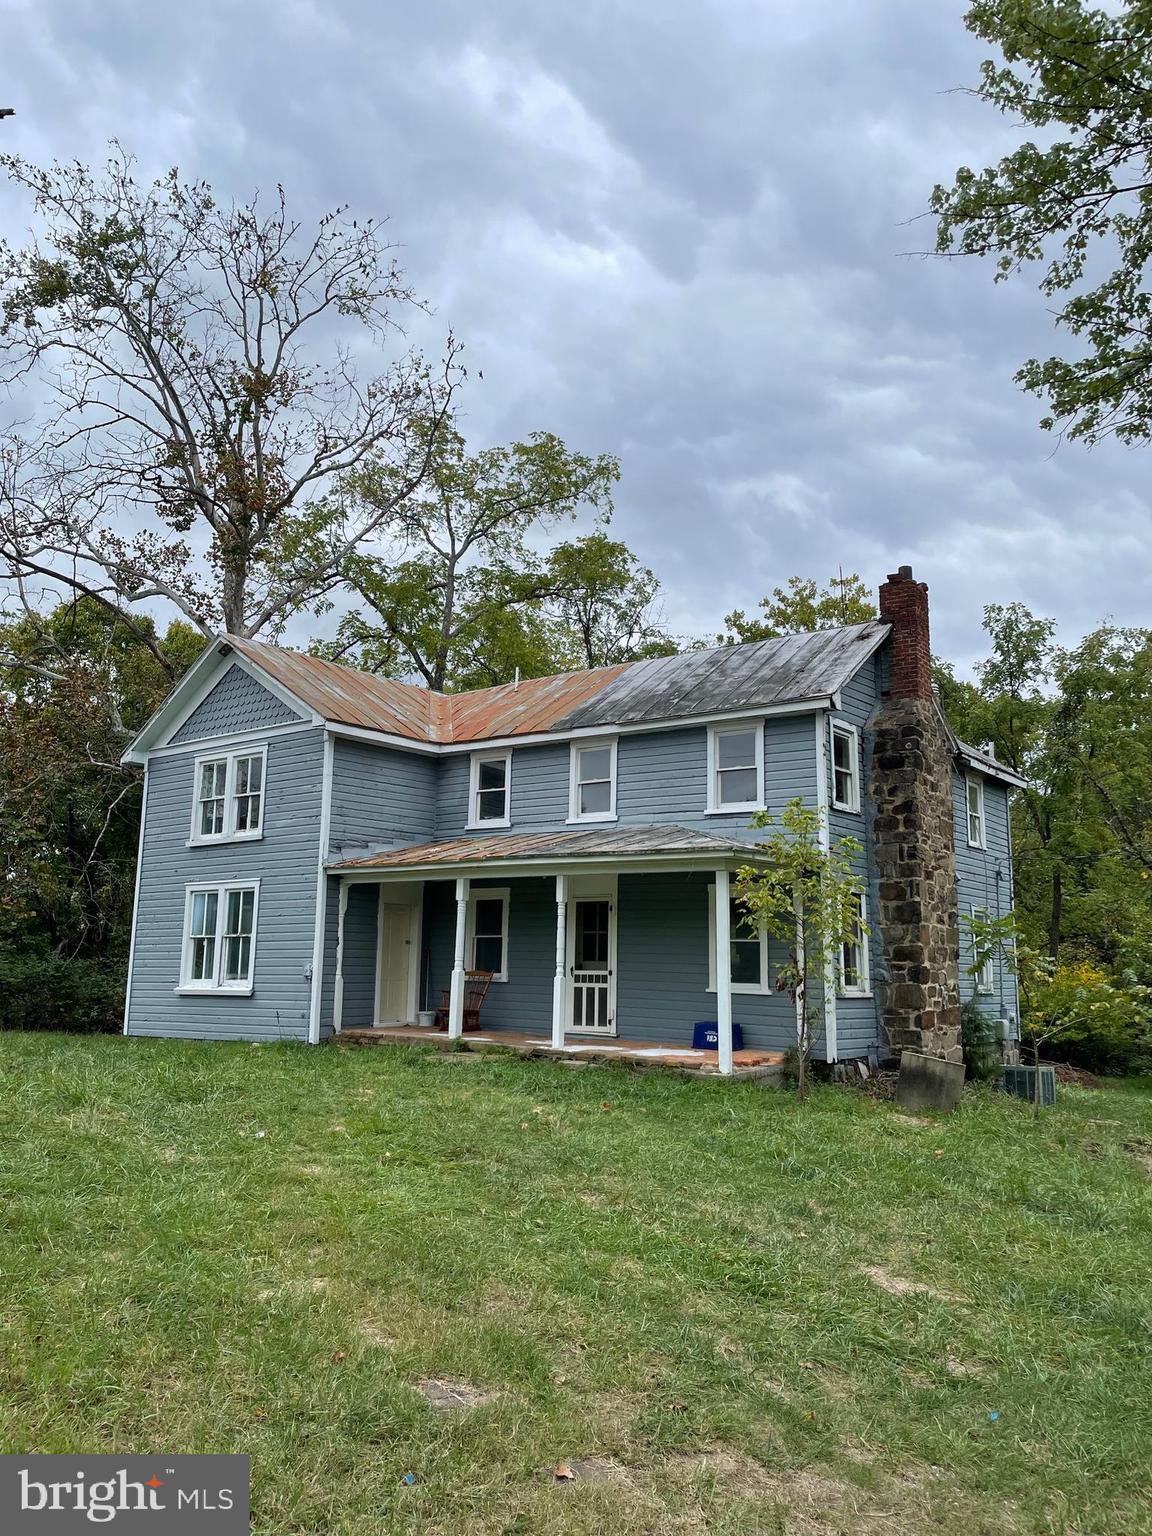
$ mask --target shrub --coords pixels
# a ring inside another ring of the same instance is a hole
[[[1034,1018],[1048,1023],[1050,1036],[1045,1055],[1100,1073],[1135,1074],[1152,1070],[1152,1027],[1148,990],[1127,976],[1112,977],[1087,960],[1063,961],[1034,983],[1023,1025],[1024,1041],[1031,1042]]]
[[[962,1006],[960,1012],[962,1043],[966,1076],[979,1081],[992,1081],[999,1077],[1003,1069],[1003,1055],[998,1022],[986,1014],[974,999],[969,999]]]
[[[59,1030],[84,1033],[115,1032],[122,1028],[124,995],[124,968],[121,963],[95,959],[65,958],[46,950],[0,946],[0,1029]]]

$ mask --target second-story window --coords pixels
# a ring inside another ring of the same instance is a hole
[[[966,783],[968,840],[970,846],[982,849],[986,847],[986,837],[983,784],[979,778],[969,777]]]
[[[708,808],[709,812],[734,812],[760,809],[763,805],[763,724],[758,722],[730,727],[710,727],[709,732],[709,785]]]
[[[191,841],[197,843],[260,837],[262,833],[262,819],[265,767],[265,749],[256,751],[238,752],[197,760],[195,771],[195,795],[192,820]]]
[[[848,722],[833,720],[830,727],[831,734],[832,802],[833,808],[851,812],[858,812],[860,808],[859,740],[856,728]]]
[[[615,741],[590,743],[573,742],[571,761],[571,790],[570,819],[574,821],[613,820],[616,815],[616,772],[617,750]]]
[[[495,754],[477,754],[472,757],[469,825],[475,827],[494,827],[510,825],[511,752]]]

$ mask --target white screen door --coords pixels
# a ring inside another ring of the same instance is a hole
[[[571,1008],[569,1029],[575,1033],[616,1034],[614,1011],[613,943],[614,903],[606,897],[574,899],[569,909],[569,965]]]

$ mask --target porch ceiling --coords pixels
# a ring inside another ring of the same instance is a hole
[[[683,859],[692,861],[756,859],[756,847],[744,842],[678,826],[651,826],[619,828],[592,828],[569,832],[479,835],[401,848],[329,864],[329,871],[340,873],[450,868],[590,860]]]

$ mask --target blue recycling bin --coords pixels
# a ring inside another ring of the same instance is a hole
[[[714,1021],[697,1021],[694,1025],[692,1045],[694,1049],[718,1051],[718,1024]],[[737,1023],[732,1024],[732,1044],[735,1051],[743,1048],[742,1027]]]

